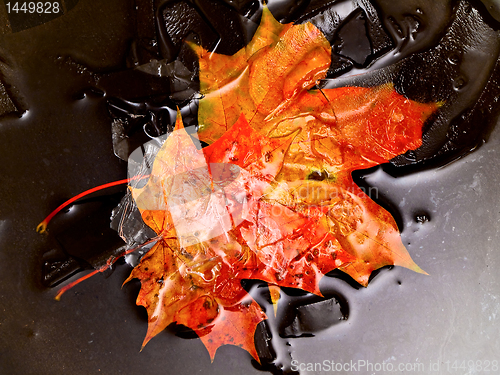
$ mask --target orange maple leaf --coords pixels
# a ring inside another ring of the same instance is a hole
[[[284,111],[295,102],[298,96],[316,84],[317,80],[325,77],[331,61],[331,47],[321,31],[309,22],[301,25],[288,24],[284,25],[275,20],[268,8],[264,7],[260,24],[249,44],[231,57],[207,51],[200,46],[191,45],[199,57],[200,74],[200,90],[204,97],[199,104],[199,138],[210,144],[219,138],[243,114],[250,124],[260,124],[270,113]]]
[[[218,55],[193,45],[200,58],[201,98],[199,112],[199,138],[211,145],[199,151],[185,130],[178,115],[175,132],[169,136],[156,157],[150,179],[143,188],[130,188],[145,223],[159,235],[160,239],[132,272],[128,280],[138,278],[142,283],[137,303],[148,310],[149,324],[144,344],[174,321],[191,328],[199,335],[213,359],[217,348],[225,344],[239,345],[258,360],[253,340],[256,327],[266,317],[259,305],[240,286],[243,279],[263,280],[272,285],[273,302],[278,298],[276,286],[298,288],[320,295],[319,282],[324,274],[338,267],[366,287],[371,272],[386,265],[400,265],[422,273],[404,247],[392,216],[368,197],[352,180],[351,171],[377,165],[420,145],[422,124],[439,105],[416,103],[396,93],[390,83],[374,88],[349,87],[327,90],[313,89],[319,79],[324,78],[330,63],[330,46],[319,30],[310,23],[295,25],[278,23],[265,7],[260,25],[251,43],[233,56]]]
[[[257,324],[266,317],[261,309],[242,288],[241,279],[250,279],[260,264],[253,253],[237,239],[237,229],[253,212],[252,207],[261,197],[262,193],[281,169],[285,152],[288,148],[294,135],[275,139],[265,139],[248,133],[251,129],[243,117],[231,131],[240,134],[243,141],[234,151],[226,143],[227,137],[223,137],[209,148],[199,151],[183,127],[179,115],[174,133],[169,136],[156,157],[150,179],[143,188],[132,188],[131,192],[144,221],[162,237],[132,272],[127,281],[133,278],[139,278],[142,286],[137,302],[148,310],[149,325],[144,344],[171,323],[176,322],[191,328],[200,335],[213,360],[216,349],[222,344],[232,344],[241,346],[259,360],[252,340]],[[225,160],[231,160],[236,164],[230,164]]]
[[[241,286],[244,279],[264,280],[269,284],[271,297],[276,312],[280,287],[293,287],[320,295],[319,282],[324,275],[335,268],[341,270],[366,287],[372,271],[387,265],[399,265],[425,274],[413,261],[402,243],[395,221],[389,213],[379,206],[354,183],[351,172],[386,162],[398,155],[421,146],[422,123],[439,107],[439,103],[417,103],[397,94],[390,83],[371,88],[351,87],[322,90],[313,88],[325,76],[330,63],[330,46],[319,30],[310,23],[300,25],[280,24],[265,7],[261,23],[249,45],[232,56],[219,55],[193,45],[200,61],[201,100],[199,110],[199,138],[210,145],[200,150],[184,129],[179,114],[174,133],[169,136],[156,156],[149,180],[143,188],[130,187],[131,192],[143,219],[158,235],[146,243],[156,242],[125,282],[137,277],[142,282],[137,304],[146,307],[148,314],[148,329],[143,345],[173,322],[184,325],[198,334],[213,359],[218,348],[226,344],[239,345],[259,361],[253,338],[257,325],[267,318],[262,309]],[[96,190],[149,177],[137,176],[91,189],[60,205],[36,229],[43,232],[51,218],[70,203]],[[56,298],[81,281],[108,268],[118,259],[112,256],[105,265],[61,289]]]

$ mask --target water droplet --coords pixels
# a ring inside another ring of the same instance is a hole
[[[404,113],[403,115],[402,111],[393,111],[391,115],[391,120],[397,123],[401,123],[405,118]]]
[[[453,65],[458,65],[460,62],[461,58],[459,54],[455,52],[456,53],[451,54],[448,58],[449,63]]]
[[[404,154],[406,159],[408,159],[410,161],[416,161],[417,159],[417,155],[415,151],[411,150],[410,150]]]
[[[430,221],[430,216],[428,213],[424,212],[420,212],[415,215],[415,222],[420,223],[418,224],[423,224]]]
[[[308,180],[312,180],[321,181],[325,180],[326,176],[326,174],[319,170],[317,170],[310,173],[307,178]]]
[[[457,91],[461,90],[467,83],[467,79],[465,77],[461,76],[460,76],[456,78],[453,83],[453,88]]]

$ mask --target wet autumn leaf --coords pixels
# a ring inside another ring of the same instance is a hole
[[[237,228],[253,213],[252,207],[257,204],[263,192],[281,169],[285,153],[295,135],[273,139],[265,139],[250,128],[242,116],[232,131],[208,148],[199,151],[183,127],[179,116],[174,133],[169,136],[156,157],[150,179],[143,188],[131,188],[132,193],[144,221],[162,237],[135,268],[127,281],[133,278],[139,278],[142,286],[137,303],[147,308],[149,319],[148,331],[143,345],[172,322],[185,325],[198,333],[213,358],[217,348],[224,344],[232,344],[243,347],[258,361],[252,337],[257,325],[265,316],[261,309],[242,288],[241,280],[250,279],[259,266],[259,261],[239,237]],[[241,144],[227,144],[227,138],[236,136],[242,140]],[[168,161],[163,159],[165,155],[169,155]],[[227,163],[231,159],[235,164]]]
[[[259,123],[267,116],[273,112],[285,111],[287,107],[293,104],[298,96],[316,84],[317,80],[325,76],[331,61],[331,47],[319,29],[310,23],[298,25],[287,24],[283,25],[276,21],[267,7],[264,7],[261,22],[251,42],[244,48],[231,57],[207,51],[201,47],[192,45],[199,57],[201,93],[205,96],[200,102],[199,115],[199,135],[201,140],[210,143],[218,139],[243,114],[250,124]]]
[[[270,283],[273,303],[279,300],[279,287],[293,287],[320,295],[319,281],[332,269],[341,269],[365,287],[372,271],[387,265],[400,265],[418,272],[423,272],[413,261],[403,245],[394,219],[354,183],[351,176],[352,171],[383,163],[400,154],[420,146],[423,122],[439,107],[436,103],[425,104],[414,102],[396,93],[391,83],[372,88],[348,87],[326,90],[315,89],[316,82],[325,76],[330,63],[330,46],[319,30],[310,23],[281,25],[265,7],[260,25],[251,43],[233,56],[224,56],[193,46],[199,57],[201,90],[204,96],[199,107],[199,138],[211,145],[200,150],[185,130],[178,115],[175,130],[166,140],[156,157],[150,179],[143,188],[130,188],[144,221],[161,237],[128,278],[141,280],[141,289],[137,302],[148,310],[149,323],[144,345],[171,323],[184,324],[198,334],[213,358],[218,347],[227,344],[240,346],[258,360],[253,340],[256,327],[266,317],[260,306],[242,288],[241,281],[245,279],[261,280]]]

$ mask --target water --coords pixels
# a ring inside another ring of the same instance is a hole
[[[429,3],[381,1],[374,5],[365,1],[304,2],[271,2],[270,8],[283,22],[313,20],[334,46],[334,61],[324,87],[349,84],[374,85],[391,79],[399,91],[413,99],[444,101],[441,113],[426,129],[423,148],[396,159],[394,165],[358,174],[359,183],[378,188],[380,203],[394,215],[411,256],[430,276],[398,268],[384,268],[374,276],[366,289],[336,271],[322,279],[323,298],[287,289],[283,292],[275,318],[265,284],[249,283],[246,289],[265,310],[269,319],[258,328],[256,338],[262,365],[252,362],[243,350],[229,346],[219,349],[212,365],[200,340],[189,340],[174,327],[152,340],[142,353],[138,353],[147,322],[142,309],[135,306],[138,283],[119,288],[131,269],[122,265],[106,279],[98,275],[64,297],[61,304],[52,303],[53,290],[47,289],[84,268],[98,267],[123,244],[109,228],[109,216],[117,200],[109,196],[76,204],[53,222],[47,238],[34,234],[34,227],[55,205],[87,188],[123,177],[127,166],[114,155],[126,160],[135,146],[171,130],[177,105],[182,108],[185,124],[196,125],[197,62],[182,40],[194,40],[221,53],[234,53],[248,42],[258,24],[261,6],[258,2],[197,2],[185,13],[167,3],[155,17],[152,1],[137,9],[130,2],[104,1],[101,10],[82,0],[72,12],[31,30],[1,37],[2,74],[6,91],[0,90],[5,115],[0,124],[4,146],[1,223],[7,223],[8,232],[2,228],[1,270],[6,280],[0,288],[3,310],[1,317],[5,358],[27,358],[14,364],[0,356],[0,367],[22,374],[44,362],[46,372],[68,371],[86,373],[102,370],[108,373],[146,371],[206,372],[258,373],[257,369],[274,372],[290,372],[300,364],[360,360],[375,363],[439,363],[444,374],[445,362],[464,358],[478,361],[478,347],[484,352],[481,360],[493,360],[498,352],[499,281],[494,271],[499,261],[495,245],[498,240],[497,165],[498,131],[477,151],[444,168],[426,170],[430,166],[443,165],[480,144],[497,108],[499,37],[482,8],[461,3],[453,10],[446,1],[439,9]],[[150,25],[152,17],[170,20],[163,34]],[[205,27],[189,27],[201,19]]]

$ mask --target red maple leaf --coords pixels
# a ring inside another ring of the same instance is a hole
[[[259,279],[277,286],[298,288],[320,295],[319,282],[323,275],[336,268],[343,270],[365,286],[373,270],[389,264],[401,265],[423,273],[413,262],[402,244],[395,224],[390,214],[373,202],[353,183],[348,170],[339,169],[337,178],[323,181],[300,180],[287,181],[284,162],[309,142],[300,137],[299,130],[282,137],[270,138],[252,128],[243,116],[211,146],[198,150],[183,127],[179,116],[174,134],[169,136],[156,157],[150,179],[144,188],[131,190],[145,223],[162,237],[129,276],[140,279],[142,286],[137,302],[148,310],[149,327],[144,344],[171,323],[183,324],[198,333],[213,359],[216,349],[225,343],[241,346],[258,360],[252,337],[258,323],[266,318],[261,309],[241,287],[242,279]],[[373,163],[360,152],[362,164]],[[353,169],[354,161],[348,161],[349,168]],[[398,95],[394,100],[406,100]],[[378,160],[385,158],[376,153]],[[366,143],[366,148],[375,146]]]
[[[265,7],[260,25],[251,43],[233,56],[224,56],[193,46],[200,58],[200,78],[202,95],[199,111],[199,138],[211,145],[199,150],[184,129],[179,114],[174,133],[170,135],[157,154],[149,180],[143,188],[130,188],[145,223],[158,234],[158,240],[127,279],[137,278],[142,282],[137,304],[147,308],[149,325],[143,345],[171,323],[183,324],[198,333],[213,359],[218,347],[225,344],[239,345],[258,360],[253,338],[256,327],[266,317],[260,306],[242,289],[242,279],[264,280],[270,284],[274,302],[279,298],[278,287],[293,287],[320,295],[319,282],[325,274],[334,269],[341,269],[365,287],[372,271],[387,265],[398,265],[424,273],[412,260],[401,241],[395,221],[389,213],[374,202],[352,181],[352,171],[384,163],[398,155],[421,145],[422,124],[440,105],[417,103],[397,94],[390,83],[372,88],[349,87],[327,90],[313,89],[319,79],[324,78],[330,63],[330,46],[319,30],[310,23],[295,25],[278,23]]]

